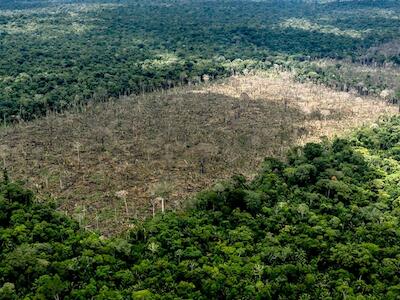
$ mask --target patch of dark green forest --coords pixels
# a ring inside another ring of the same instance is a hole
[[[285,162],[270,158],[266,159],[258,176],[251,182],[236,174],[230,182],[216,184],[213,189],[200,193],[187,211],[162,213],[143,224],[133,223],[131,231],[123,238],[103,239],[99,234],[82,231],[76,222],[56,212],[51,205],[37,202],[33,194],[5,177],[0,190],[0,299],[279,299],[398,299],[400,295],[400,118],[396,117],[360,130],[347,139],[336,139],[331,142],[313,143],[292,149],[288,154]]]
[[[400,53],[380,50],[379,46],[398,40],[400,33],[400,3],[396,1],[339,1],[327,3],[323,1],[174,1],[41,1],[7,0],[0,7],[0,116],[5,123],[22,119],[27,120],[42,116],[49,110],[59,111],[91,100],[101,101],[124,94],[139,93],[183,84],[201,82],[205,77],[213,79],[252,69],[267,69],[277,65],[287,68],[298,66],[295,62],[310,61],[323,58],[346,59],[351,61],[371,64],[398,64]],[[330,76],[325,76],[323,81],[330,81]],[[372,47],[378,47],[376,51],[370,51]]]
[[[369,95],[377,96],[391,103],[399,103],[400,99],[400,68],[392,66],[375,66],[361,65],[348,62],[338,61],[320,61],[322,62],[300,63],[296,68],[296,79],[302,82],[307,81],[311,81],[317,84],[322,84],[330,87],[334,89],[347,92],[352,91],[362,96]]]

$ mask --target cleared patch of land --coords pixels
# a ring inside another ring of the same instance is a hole
[[[124,98],[114,102],[93,104],[62,115],[50,115],[42,119],[2,129],[0,135],[2,165],[6,167],[13,179],[25,179],[27,186],[36,190],[41,198],[53,197],[58,200],[60,210],[75,216],[83,226],[89,229],[99,229],[105,234],[121,232],[128,224],[131,218],[144,218],[161,209],[160,197],[164,197],[166,209],[180,209],[183,201],[202,189],[235,173],[242,173],[251,178],[265,156],[282,156],[288,147],[319,139],[322,135],[329,137],[346,133],[353,128],[373,122],[380,117],[397,113],[397,108],[371,97],[361,98],[353,94],[334,91],[323,86],[295,82],[289,73],[272,73],[236,76],[220,82]]]

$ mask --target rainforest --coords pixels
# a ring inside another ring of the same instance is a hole
[[[0,300],[33,299],[345,299],[400,299],[400,3],[395,0],[147,0],[2,0],[0,4]]]

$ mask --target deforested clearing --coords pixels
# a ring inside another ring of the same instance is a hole
[[[37,191],[39,197],[45,199],[49,196],[57,199],[60,210],[77,218],[81,225],[91,230],[99,230],[106,235],[122,232],[132,218],[143,219],[162,209],[180,209],[193,194],[219,180],[240,172],[250,178],[266,156],[281,157],[289,147],[317,140],[324,136],[344,135],[351,129],[372,123],[382,116],[386,117],[398,113],[398,108],[374,97],[361,97],[355,94],[335,91],[320,85],[296,82],[290,73],[276,71],[235,76],[221,81],[128,97],[105,103],[94,103],[60,115],[51,114],[42,119],[8,127],[0,132],[1,164],[6,168],[13,179],[24,180],[27,186]]]

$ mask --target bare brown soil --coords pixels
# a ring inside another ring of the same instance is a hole
[[[342,135],[353,128],[373,122],[381,116],[397,113],[397,108],[373,98],[361,98],[352,94],[334,91],[322,86],[297,83],[286,73],[266,73],[233,77],[221,82],[183,88],[120,99],[112,102],[93,104],[75,112],[68,112],[61,115],[50,115],[43,119],[6,128],[0,131],[0,152],[1,158],[13,179],[25,180],[27,186],[35,190],[42,200],[50,196],[58,200],[60,210],[77,218],[82,225],[91,230],[99,230],[106,235],[121,232],[127,227],[131,218],[144,218],[161,209],[160,197],[164,197],[166,209],[180,209],[185,200],[200,190],[212,185],[215,181],[225,179],[238,172],[252,177],[265,156],[282,156],[289,147],[311,141],[319,140],[321,136]]]

